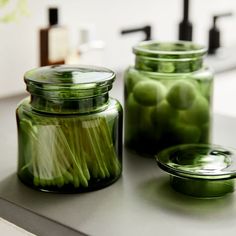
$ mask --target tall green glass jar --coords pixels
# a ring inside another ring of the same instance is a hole
[[[142,155],[152,156],[163,149],[173,145],[189,143],[210,143],[211,124],[213,81],[213,75],[211,71],[204,63],[204,56],[206,53],[206,48],[191,42],[182,41],[170,43],[151,41],[146,41],[139,44],[132,49],[135,55],[135,65],[128,68],[125,73],[125,144],[128,148]]]
[[[18,175],[21,181],[27,185],[43,191],[61,192],[65,193],[70,192],[83,192],[102,188],[112,183],[120,177],[122,170],[122,108],[119,102],[113,98],[109,98],[109,91],[115,78],[115,74],[110,70],[98,67],[74,66],[50,66],[39,68],[26,72],[24,79],[30,96],[22,101],[18,107],[16,112],[18,129]]]

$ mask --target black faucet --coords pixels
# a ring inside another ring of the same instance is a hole
[[[183,20],[180,22],[179,27],[179,40],[193,41],[192,40],[192,25],[190,21],[189,20],[189,0],[183,0]]]
[[[137,28],[127,29],[121,31],[121,33],[122,35],[132,33],[139,32],[143,32],[145,35],[144,41],[149,40],[151,40],[152,36],[152,32],[151,27],[150,25],[145,25],[147,26]]]

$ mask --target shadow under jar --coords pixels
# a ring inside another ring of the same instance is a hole
[[[115,73],[107,69],[98,67],[54,66],[43,67],[26,72],[24,79],[27,86],[30,96],[22,101],[16,111],[18,131],[18,175],[21,181],[27,185],[43,191],[61,192],[65,193],[74,192],[81,192],[99,189],[112,183],[120,177],[122,169],[122,108],[120,104],[117,100],[110,98],[108,93],[111,88],[115,78]]]
[[[182,41],[170,43],[151,41],[146,41],[139,44],[132,49],[135,55],[135,67],[131,66],[126,70],[124,79],[125,87],[125,144],[129,149],[146,156],[152,156],[161,150],[170,146],[175,145],[189,143],[210,143],[211,124],[213,81],[213,75],[207,66],[205,66],[203,60],[207,50],[202,46],[189,42]]]

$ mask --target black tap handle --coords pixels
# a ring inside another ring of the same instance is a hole
[[[152,34],[151,26],[149,25],[145,25],[147,26],[137,28],[127,29],[121,31],[121,32],[122,35],[126,34],[139,32],[143,32],[145,35],[144,41],[149,40],[151,40],[152,36],[151,34]]]

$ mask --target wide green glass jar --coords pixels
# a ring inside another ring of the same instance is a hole
[[[64,192],[83,192],[98,189],[109,185],[120,177],[122,170],[122,108],[119,102],[113,98],[109,98],[109,91],[115,78],[115,74],[110,70],[98,67],[54,66],[43,67],[26,72],[24,78],[30,96],[22,101],[16,110],[18,130],[18,175],[22,182],[32,187],[43,191]]]
[[[206,48],[191,42],[180,41],[171,43],[164,43],[153,41],[146,41],[139,44],[132,49],[135,55],[135,65],[128,68],[125,73],[125,144],[128,148],[140,154],[150,156],[169,146],[188,143],[209,143],[210,141],[213,79],[213,75],[211,71],[203,62],[206,52]]]

